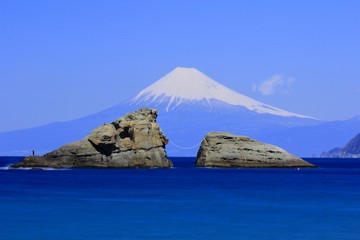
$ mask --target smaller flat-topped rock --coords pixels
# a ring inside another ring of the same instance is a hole
[[[142,108],[135,112],[126,115],[112,122],[98,127],[82,140],[64,145],[58,149],[51,152],[43,156],[34,156],[26,157],[25,160],[12,166],[16,168],[21,167],[28,167],[33,168],[42,167],[65,168],[97,167],[102,168],[135,168],[142,167],[146,168],[157,167],[173,167],[172,163],[167,157],[165,146],[169,141],[163,134],[159,126],[156,122],[157,115],[157,111],[153,109]]]
[[[242,136],[238,136],[224,132],[210,132],[205,137],[202,142],[197,155],[196,166],[201,167],[219,167],[230,168],[234,167],[245,168],[278,168],[301,167],[315,167],[314,165],[303,160],[295,156],[276,146],[259,142],[250,138]]]

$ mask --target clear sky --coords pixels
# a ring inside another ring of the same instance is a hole
[[[0,0],[0,111],[0,131],[21,129],[56,121],[66,121],[94,113],[126,100],[176,67],[195,67],[215,80],[245,95],[286,110],[327,120],[347,119],[360,114],[360,1],[355,0],[323,1],[285,1],[175,0],[128,1],[104,0],[40,1]]]

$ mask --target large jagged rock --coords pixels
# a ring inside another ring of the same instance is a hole
[[[229,168],[233,167],[250,168],[269,168],[273,167],[276,168],[299,167],[315,167],[315,166],[293,155],[278,147],[269,144],[265,144],[243,136],[238,136],[224,132],[210,132],[205,137],[202,142],[197,155],[196,166],[201,167],[220,167]]]
[[[24,161],[14,165],[13,167],[53,167],[57,168],[86,167],[132,168],[133,167],[143,167],[147,168],[154,167],[172,167],[173,165],[171,161],[167,159],[167,155],[165,150],[165,146],[169,141],[163,134],[159,126],[156,122],[157,114],[157,110],[152,109],[142,108],[135,112],[124,116],[111,123],[105,124],[95,129],[86,137],[79,141],[64,145],[58,149],[43,156],[36,156],[26,157]]]

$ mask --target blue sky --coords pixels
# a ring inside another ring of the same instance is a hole
[[[100,111],[129,98],[176,67],[195,67],[215,80],[243,94],[277,107],[326,120],[346,119],[360,114],[360,1],[240,1],[218,0],[208,1],[194,0],[106,1],[33,1],[1,0],[0,5],[0,77],[1,84],[0,105],[1,112],[0,132],[31,127],[55,121],[66,121]]]

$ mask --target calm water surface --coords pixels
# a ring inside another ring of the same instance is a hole
[[[22,160],[21,158],[0,157],[0,239],[153,239],[321,239],[360,239],[360,159],[307,159],[320,167],[316,169],[213,169],[193,167],[195,158],[172,158],[176,167],[172,169],[87,169],[65,170],[13,170],[5,168],[10,164]]]

